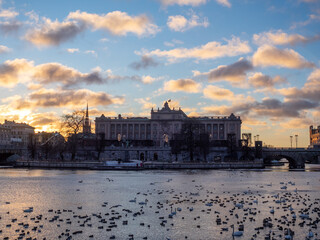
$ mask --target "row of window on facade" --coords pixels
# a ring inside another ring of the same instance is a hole
[[[110,138],[115,140],[119,134],[124,138],[129,139],[144,139],[151,140],[151,124],[110,124]],[[210,135],[210,139],[216,140],[221,139],[219,140],[225,139],[225,124],[199,124],[194,126],[194,129],[198,129],[199,133],[207,133]],[[152,139],[154,140],[158,138],[158,135],[163,135],[164,133],[161,127],[159,131],[159,124],[152,124],[153,131],[152,132]],[[179,133],[182,124],[168,124],[166,129],[169,133],[173,134],[175,133]],[[100,132],[108,133],[107,129],[105,129],[106,124],[101,124],[97,126]],[[229,132],[235,132],[235,124],[230,122],[229,127]],[[107,134],[106,138],[109,138],[109,135]]]
[[[128,128],[129,133],[130,132],[137,131],[135,132],[141,131],[139,132],[144,131],[151,132],[151,124],[111,124],[110,127],[111,132],[126,132]],[[201,133],[205,133],[205,126],[207,125],[207,129],[206,132],[210,133],[216,131],[218,131],[218,127],[219,127],[219,131],[223,131],[224,129],[225,124],[199,124],[194,127],[196,129],[198,128]],[[173,125],[175,130],[177,130],[181,128],[181,124],[172,124],[174,125],[169,124],[168,126],[169,130],[171,130]],[[106,126],[105,124],[98,124],[97,127],[100,131],[104,131]],[[235,131],[235,125],[236,124],[233,123],[229,124],[230,131]],[[157,131],[159,125],[157,124],[153,124],[153,131]],[[146,125],[146,129],[145,131],[145,127]]]

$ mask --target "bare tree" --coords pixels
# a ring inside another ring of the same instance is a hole
[[[36,156],[37,150],[37,143],[35,134],[33,133],[34,134],[29,134],[28,149],[29,150],[31,159],[34,160]]]
[[[105,133],[99,133],[98,135],[97,133],[96,142],[96,149],[98,153],[97,160],[100,161],[100,156],[103,151],[104,153],[105,144],[106,146],[105,139]]]
[[[61,117],[62,124],[61,125],[61,131],[68,140],[68,144],[71,154],[71,160],[74,161],[76,156],[78,144],[78,135],[82,130],[85,112],[80,110],[81,111],[77,110],[78,111],[75,111],[70,114],[66,114]]]

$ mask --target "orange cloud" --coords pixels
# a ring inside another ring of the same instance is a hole
[[[125,99],[122,97],[114,97],[106,93],[102,92],[94,92],[90,90],[86,89],[72,90],[61,90],[45,89],[41,89],[35,92],[34,92],[29,95],[30,100],[35,106],[40,107],[80,107],[85,105],[90,100],[90,105],[95,106],[101,105],[102,106],[107,106],[111,104],[123,104]]]
[[[2,87],[13,87],[17,84],[22,81],[28,76],[28,72],[32,69],[33,62],[30,62],[25,59],[15,59],[11,61],[9,60],[5,61],[4,63],[0,65],[0,83]]]
[[[167,91],[172,92],[176,92],[181,91],[191,93],[195,93],[199,92],[201,88],[201,84],[191,79],[180,79],[176,80],[171,80],[164,83],[164,90]]]
[[[154,50],[149,53],[151,55],[156,55],[156,56],[169,58],[170,61],[173,61],[177,59],[193,58],[198,59],[214,59],[229,56],[229,57],[247,53],[251,51],[251,49],[247,41],[241,41],[240,38],[234,37],[231,40],[227,40],[227,44],[223,45],[218,42],[209,42],[202,46],[189,49],[185,48],[178,48],[166,51],[166,50],[162,51],[159,49]]]
[[[26,40],[37,46],[43,46],[58,45],[64,42],[77,36],[81,32],[85,30],[84,25],[80,25],[76,22],[72,21],[63,21],[65,22],[52,21],[47,18],[43,18],[43,24],[38,28],[33,29],[28,31],[25,37]]]
[[[312,68],[315,66],[313,63],[306,61],[303,57],[293,50],[291,49],[279,49],[269,45],[264,45],[260,47],[259,47],[257,51],[254,53],[252,60],[254,65],[257,66],[277,66],[281,67],[301,69],[304,68]]]
[[[221,101],[222,100],[232,101],[235,97],[234,93],[231,91],[227,89],[226,89],[211,85],[208,86],[207,85],[203,91],[204,97],[209,98],[215,100]]]
[[[126,12],[116,11],[105,14],[97,15],[99,14],[93,14],[85,12],[81,12],[79,11],[69,13],[67,19],[77,20],[86,25],[92,27],[96,30],[101,29],[109,31],[111,34],[116,35],[124,36],[128,33],[132,33],[139,36],[146,35],[153,35],[160,31],[157,25],[151,23],[150,19],[146,16],[142,15],[134,17],[129,16]]]
[[[257,72],[248,77],[249,84],[253,87],[256,88],[270,88],[277,84],[286,82],[286,79],[283,78],[279,76],[271,77],[267,75],[262,74],[261,72]]]
[[[273,31],[265,32],[258,34],[254,34],[253,36],[253,40],[256,44],[261,45],[267,44],[276,45],[286,45],[290,44],[291,45],[295,45],[301,43],[306,43],[311,42],[317,40],[319,40],[319,35],[312,37],[308,38],[298,34],[292,34],[290,35],[280,30],[276,31]]]

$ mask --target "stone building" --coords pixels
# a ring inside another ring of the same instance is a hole
[[[10,144],[12,145],[25,147],[28,146],[30,138],[30,135],[34,134],[34,130],[35,128],[25,123],[17,123],[14,121],[9,121],[5,120],[5,122],[0,126],[3,128],[8,129],[7,134],[10,134]]]
[[[10,129],[6,127],[1,124],[0,125],[0,146],[5,146],[10,145],[11,141],[11,133]]]
[[[310,136],[310,147],[316,147],[320,148],[320,126],[316,127],[318,128],[313,128],[313,126],[310,126],[309,130]]]
[[[232,134],[235,138],[236,144],[241,137],[241,121],[240,117],[233,114],[229,116],[214,116],[190,118],[185,114],[181,108],[177,109],[170,109],[168,102],[165,102],[164,106],[160,109],[157,110],[151,109],[151,118],[143,117],[122,117],[119,113],[118,117],[107,117],[103,116],[95,118],[96,134],[105,133],[105,140],[124,141],[122,140],[131,141],[145,141],[152,142],[152,146],[163,146],[171,140],[175,134],[179,134],[185,121],[191,119],[198,124],[198,128],[199,133],[208,133],[210,140],[228,140],[228,135]]]

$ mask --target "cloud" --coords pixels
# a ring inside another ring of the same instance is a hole
[[[28,61],[24,59],[16,59],[11,61],[9,60],[5,61],[4,63],[0,65],[0,83],[1,87],[6,87],[10,88],[15,86],[17,84],[25,79],[25,75],[29,72],[32,67],[33,63]]]
[[[100,15],[96,14],[93,14],[85,12],[81,12],[79,11],[69,13],[67,19],[71,19],[79,21],[87,26],[93,27],[94,31],[100,29],[109,31],[111,34],[115,35],[124,36],[128,34],[126,33],[131,33],[135,34],[139,36],[148,35],[152,35],[156,34],[160,30],[157,25],[153,24],[147,16],[143,15],[138,16],[134,17],[129,16],[127,13],[119,11],[115,11]]]
[[[300,89],[296,88],[296,87],[285,89],[280,89],[279,92],[288,98],[292,99],[301,98],[313,101],[315,101],[319,102],[320,100],[320,69],[318,68],[313,71],[309,76],[304,86]]]
[[[79,51],[79,49],[77,48],[69,48],[66,50],[70,53],[80,52]]]
[[[209,82],[226,81],[231,83],[231,84],[236,86],[243,85],[247,82],[245,82],[247,75],[247,71],[253,70],[253,66],[251,62],[241,57],[238,61],[232,64],[228,65],[221,65],[214,69],[212,69],[208,72],[201,73],[201,72],[194,70],[193,72],[193,76],[195,79],[202,80],[207,80],[207,78]]]
[[[154,60],[151,56],[143,55],[142,57],[141,55],[141,60],[137,62],[134,62],[130,64],[130,67],[136,70],[145,69],[149,68],[150,67],[155,67],[159,65],[159,63]]]
[[[219,4],[230,8],[231,6],[230,2],[227,0],[216,0],[217,4],[218,2]]]
[[[245,101],[236,102],[231,106],[208,106],[201,108],[208,114],[228,115],[232,113],[238,114],[242,116],[267,117],[274,117],[278,118],[285,117],[301,117],[301,111],[306,110],[312,109],[316,108],[319,104],[315,102],[311,102],[306,100],[297,99],[281,102],[280,100],[276,99],[267,98],[262,100],[261,102],[255,101],[249,101],[245,102]]]
[[[254,34],[253,37],[253,41],[258,45],[262,45],[266,44],[273,45],[286,45],[290,44],[291,45],[295,45],[301,43],[307,43],[318,40],[320,39],[320,35],[317,35],[313,37],[308,38],[298,34],[293,34],[289,35],[281,30],[277,30],[279,31],[273,31],[265,32],[258,34]]]
[[[246,77],[246,72],[252,70],[253,68],[252,63],[249,61],[243,58],[240,59],[240,60],[232,64],[226,66],[222,65],[217,67],[217,68],[212,70],[208,73],[208,77],[209,81],[213,82],[215,81],[222,80],[234,82],[238,82],[243,81]]]
[[[60,89],[56,90],[52,89],[41,89],[37,91],[30,94],[29,98],[32,103],[33,104],[38,107],[81,107],[85,105],[89,100],[91,106],[107,106],[111,104],[123,104],[125,99],[122,96],[114,97],[104,92],[94,92],[90,90],[86,89],[70,90],[64,90]]]
[[[0,29],[3,33],[8,34],[12,32],[14,32],[18,31],[22,24],[21,22],[17,21],[13,20],[15,21],[0,21]]]
[[[308,19],[304,21],[298,22],[293,23],[291,27],[290,28],[290,29],[294,29],[298,27],[303,27],[308,25],[316,21],[319,21],[320,19],[320,15],[312,14],[311,13],[308,17]]]
[[[206,0],[160,0],[161,2],[164,6],[175,5],[175,4],[177,5],[184,6],[182,5],[198,6],[202,4],[204,4],[208,1]]]
[[[211,85],[209,85],[204,88],[203,93],[204,97],[207,98],[214,100],[221,101],[241,102],[247,102],[254,101],[254,99],[250,96],[245,96],[241,94],[234,94],[231,90]]]
[[[254,66],[277,66],[281,67],[301,69],[306,68],[313,68],[315,65],[311,62],[306,61],[302,56],[293,50],[291,49],[279,49],[275,47],[268,45],[264,45],[260,47],[259,47],[257,51],[253,55],[252,59]]]
[[[142,82],[145,84],[150,84],[158,80],[158,78],[154,78],[148,75],[144,76],[146,75],[142,76]]]
[[[82,73],[75,69],[63,65],[59,63],[47,63],[35,66],[33,62],[25,59],[15,59],[11,61],[9,60],[0,65],[0,82],[2,87],[13,87],[19,83],[26,82],[30,84],[32,81],[36,81],[41,84],[59,83],[66,87],[72,86],[83,83],[88,84],[101,84],[109,80],[109,76],[103,76],[100,72],[98,68],[89,73]]]
[[[180,79],[176,80],[171,80],[164,83],[164,90],[167,91],[172,92],[176,92],[181,91],[191,93],[195,93],[199,92],[201,88],[201,84],[191,79]]]
[[[205,18],[201,20],[200,17],[195,14],[192,14],[191,18],[189,20],[184,17],[185,16],[179,15],[173,16],[169,16],[167,21],[167,25],[171,30],[179,32],[183,32],[192,28],[201,26],[206,28],[207,27],[209,26],[209,23],[207,18]]]
[[[288,121],[282,122],[279,125],[284,129],[291,129],[289,130],[296,129],[308,129],[309,126],[313,124],[313,121],[311,119],[305,118],[296,118]]]
[[[96,68],[88,73],[83,73],[73,68],[54,62],[35,65],[33,61],[29,61],[25,59],[15,59],[11,61],[9,60],[0,65],[0,81],[1,87],[6,87],[10,88],[15,86],[19,83],[28,83],[28,86],[39,88],[39,86],[47,84],[54,84],[58,83],[64,87],[69,87],[84,84],[101,84],[109,82],[116,82],[126,80],[141,82],[145,84],[149,84],[161,78],[154,78],[150,76],[128,76],[114,75],[111,70],[104,72],[102,72],[100,68]],[[35,80],[37,83],[33,84]]]
[[[0,45],[0,54],[7,53],[11,50],[7,47],[3,45]]]
[[[214,59],[229,56],[236,56],[240,54],[245,54],[251,51],[250,47],[247,41],[241,41],[239,38],[233,36],[231,40],[226,40],[227,44],[223,45],[219,42],[209,42],[202,46],[189,49],[185,48],[178,48],[166,51],[162,51],[158,49],[150,52],[150,55],[156,55],[156,56],[169,58],[170,61],[173,61],[177,59],[185,59],[189,58],[202,59]]]
[[[12,10],[4,9],[3,8],[0,12],[0,17],[3,18],[8,18],[6,19],[10,18],[14,18],[19,15],[19,13]]]
[[[146,109],[151,110],[152,108],[156,108],[156,104],[150,102],[150,98],[142,99],[144,98],[139,98],[134,100],[136,101],[140,104],[142,104],[142,109]]]
[[[233,100],[235,96],[233,92],[227,89],[226,89],[211,85],[208,85],[203,91],[204,97],[214,100],[218,100],[219,101],[224,100],[231,101]]]
[[[67,21],[61,22],[57,21],[52,21],[47,18],[43,18],[43,22],[40,26],[40,28],[35,28],[27,32],[25,36],[26,40],[37,46],[45,46],[58,45],[62,43],[75,37],[85,29],[84,25],[79,24],[73,21]]]
[[[255,88],[270,88],[277,84],[286,82],[286,79],[283,78],[279,76],[271,77],[267,75],[265,75],[260,72],[257,72],[248,77],[248,81],[251,86]]]
[[[34,70],[33,78],[39,82],[43,84],[56,83],[61,83],[65,86],[70,86],[75,85],[80,83],[93,84],[101,84],[106,80],[101,75],[99,71],[96,70],[90,73],[82,73],[77,70],[63,65],[59,63],[47,63],[45,64],[37,65]]]

